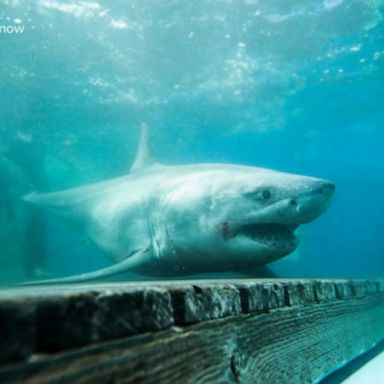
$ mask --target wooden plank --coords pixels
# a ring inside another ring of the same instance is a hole
[[[200,322],[232,315],[237,315],[241,313],[241,301],[239,289],[235,286],[231,284],[222,284],[218,283],[213,285],[198,284],[194,284],[190,286],[183,286],[169,287],[169,291],[171,295],[173,304],[175,323],[182,325]]]
[[[279,383],[313,383],[365,351],[384,338],[384,285],[382,281],[258,280],[234,280],[230,281],[192,281],[179,283],[112,284],[45,288],[32,288],[27,293],[23,290],[11,290],[0,293],[0,333],[2,363],[0,370],[0,383],[104,383],[108,382],[145,383],[185,382],[190,383]],[[14,315],[15,321],[11,324],[1,319],[11,319]],[[18,309],[23,315],[16,316]],[[14,354],[19,347],[22,352]]]
[[[26,358],[32,354],[35,350],[36,329],[35,328],[35,310],[34,306],[24,300],[20,300],[16,303],[12,300],[4,300],[0,302],[0,364],[4,362]]]

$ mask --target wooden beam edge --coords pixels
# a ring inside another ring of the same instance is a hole
[[[222,318],[244,314],[262,314],[274,309],[326,303],[375,296],[384,297],[384,280],[270,280],[195,281],[171,283],[159,283],[146,286],[120,283],[87,286],[45,287],[28,288],[28,294],[23,290],[7,290],[0,292],[0,365],[28,359],[37,354],[55,353],[88,345],[168,329],[174,326],[184,326]]]

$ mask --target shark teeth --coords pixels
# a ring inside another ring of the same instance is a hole
[[[297,226],[291,226],[273,223],[269,224],[251,224],[243,226],[237,233],[245,236],[257,242],[271,247],[278,248],[285,248],[293,246],[296,243],[297,239],[294,232]]]

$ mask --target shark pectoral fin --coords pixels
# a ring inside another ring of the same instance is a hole
[[[85,282],[102,279],[115,275],[121,274],[142,264],[149,260],[150,254],[149,248],[145,248],[137,251],[131,256],[116,264],[106,268],[92,272],[77,275],[61,278],[53,279],[41,280],[18,284],[22,286],[55,284],[76,283]]]

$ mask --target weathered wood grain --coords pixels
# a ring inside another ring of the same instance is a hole
[[[25,300],[20,300],[16,303],[11,300],[5,300],[0,302],[0,364],[7,361],[26,358],[32,354],[35,349],[34,340],[36,339],[35,316],[35,307]]]
[[[0,383],[219,383],[313,383],[365,351],[384,338],[384,281],[259,280],[234,280],[229,282],[217,281],[191,281],[182,283],[140,284],[112,284],[43,289],[13,290],[0,293],[0,336],[1,348]]]

